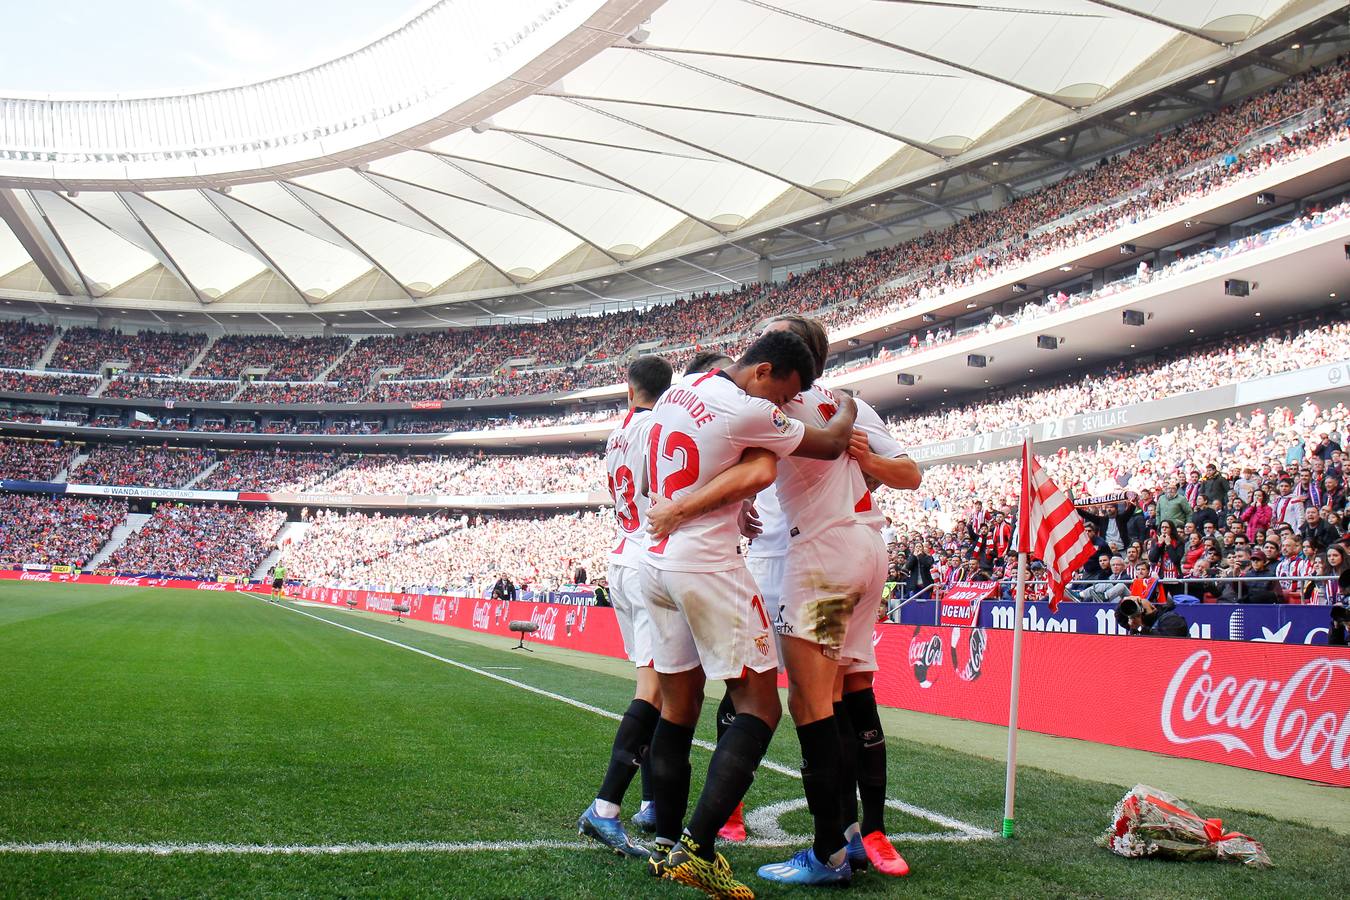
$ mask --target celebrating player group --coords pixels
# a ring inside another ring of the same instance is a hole
[[[622,855],[646,859],[651,874],[693,886],[714,897],[753,898],[714,845],[716,839],[745,840],[740,806],[781,717],[777,672],[787,671],[789,706],[802,752],[802,781],[815,832],[813,844],[784,861],[759,868],[762,880],[807,885],[843,884],[868,867],[893,877],[909,871],[885,833],[886,748],[872,687],[875,659],[872,634],[888,565],[872,490],[880,486],[914,490],[921,476],[868,404],[814,384],[826,362],[829,340],[818,321],[786,315],[773,320],[738,360],[705,352],[675,381],[670,366],[658,357],[640,357],[628,369],[629,412],[607,442],[606,465],[619,531],[609,571],[611,597],[637,677],[635,696],[617,729],[607,770],[595,800],[577,822],[581,832]],[[701,793],[689,813],[692,744],[708,678],[726,682],[726,694],[718,713],[718,739]],[[630,839],[621,817],[621,801],[639,771],[643,798],[632,824],[656,835],[649,848]],[[741,554],[741,537],[750,538],[748,553]]]

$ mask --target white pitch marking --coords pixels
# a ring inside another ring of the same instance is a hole
[[[506,666],[485,666],[482,668],[489,670],[503,670],[520,671],[522,667]]]
[[[760,836],[744,843],[748,846],[771,847],[809,845],[813,839],[811,835],[795,835],[787,833],[781,824],[781,817],[789,812],[807,807],[806,798],[795,798],[764,806],[757,806],[746,813],[746,828]],[[954,829],[948,832],[932,833],[895,833],[886,835],[894,843],[904,844],[920,842],[949,841],[955,842],[990,839],[995,836],[990,832],[897,800],[887,800],[886,805],[903,812]]]
[[[594,848],[595,844],[569,841],[536,840],[507,842],[418,842],[372,843],[364,842],[318,845],[287,845],[211,843],[155,843],[139,844],[102,841],[59,841],[36,843],[0,843],[0,854],[102,854],[166,856],[175,855],[334,855],[368,853],[451,853]]]
[[[277,604],[278,607],[352,633],[367,637],[482,676],[551,699],[555,700],[615,721],[621,721],[623,715],[552,692],[432,653],[423,649],[367,632],[288,606]],[[797,779],[801,778],[799,770],[765,759],[761,762],[760,767]],[[697,738],[693,744],[709,751],[716,750],[715,744]],[[268,598],[252,592],[242,592],[263,600]]]

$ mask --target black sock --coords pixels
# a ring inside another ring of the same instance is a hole
[[[820,862],[829,863],[830,857],[845,845],[840,808],[839,765],[840,742],[836,722],[832,716],[796,728],[803,758],[801,772],[805,795],[815,824],[814,851]]]
[[[858,740],[846,705],[841,701],[833,704],[835,722],[840,744],[840,754],[839,777],[841,822],[845,828],[859,821],[859,812],[857,788],[857,770]]]
[[[716,727],[717,738],[719,742],[735,718],[736,713],[732,699],[728,690],[724,696],[717,710]]]
[[[649,753],[654,806],[656,810],[656,840],[672,846],[678,842],[688,804],[691,772],[690,752],[695,730],[660,718],[654,731]]]
[[[887,775],[886,742],[879,716],[873,690],[869,688],[843,695],[843,702],[847,709],[857,737],[858,747],[857,781],[862,803],[861,829],[864,835],[877,831],[885,832],[884,815]]]
[[[761,719],[748,713],[741,713],[736,716],[719,742],[711,760],[703,790],[691,818],[687,831],[706,859],[714,859],[714,840],[718,831],[743,798],[753,781],[755,772],[772,738],[773,729]],[[658,817],[662,813],[658,804]]]
[[[634,699],[620,721],[613,743],[610,763],[597,796],[601,800],[620,804],[633,778],[645,759],[660,712],[652,705],[644,700]]]
[[[649,752],[644,758],[640,769],[641,773],[641,784],[642,802],[649,803],[653,801],[653,790],[651,774],[650,756]]]

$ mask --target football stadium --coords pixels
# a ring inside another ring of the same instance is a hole
[[[398,0],[365,8],[252,0],[77,2],[6,8],[0,119],[0,897],[805,897],[844,887],[862,896],[1299,898],[1343,895],[1350,875],[1350,156],[1350,3],[1315,0]]]

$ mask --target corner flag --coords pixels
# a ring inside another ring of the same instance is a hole
[[[1073,504],[1050,479],[1031,452],[1030,440],[1024,442],[1017,550],[1022,553],[1028,553],[1045,563],[1049,585],[1051,611],[1055,610],[1064,597],[1066,584],[1074,572],[1093,557],[1095,549],[1087,536],[1083,523]]]

